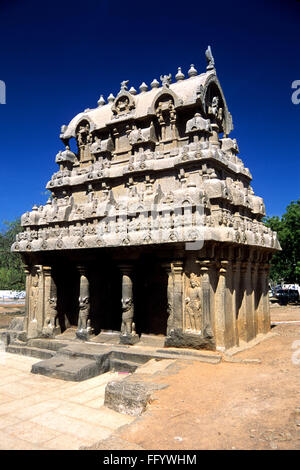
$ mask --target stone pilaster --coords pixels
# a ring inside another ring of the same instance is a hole
[[[77,327],[76,335],[79,339],[88,340],[91,333],[92,333],[92,329],[90,325],[89,315],[90,309],[90,300],[89,285],[89,281],[87,277],[87,269],[83,266],[78,266],[77,268],[79,272],[80,276],[80,284],[79,305],[78,328]]]
[[[168,311],[167,330],[167,335],[171,334],[170,333],[174,328],[174,307],[173,309],[174,301],[174,283],[172,267],[171,263],[164,263],[162,266],[165,270],[167,274],[167,302],[168,308],[167,306]]]
[[[254,306],[252,300],[252,292],[251,269],[251,261],[247,261],[242,263],[241,268],[241,281],[240,285],[242,297],[242,301],[238,316],[238,323],[239,339],[248,342],[255,337],[254,328]]]
[[[225,321],[226,325],[226,341],[227,347],[234,347],[237,343],[237,330],[236,326],[235,303],[234,280],[234,276],[233,263],[231,259],[228,263],[226,273],[226,297],[225,301],[226,305],[226,311],[225,309],[226,319]]]
[[[259,280],[258,278],[259,295],[259,299],[257,313],[257,333],[267,333],[270,329],[270,312],[268,292],[268,280],[269,264],[263,264],[258,267],[258,272]]]
[[[202,303],[203,325],[203,336],[210,338],[213,338],[212,323],[212,319],[211,315],[212,311],[211,298],[211,289],[210,272],[212,264],[211,260],[204,260],[199,262],[200,266],[201,283],[202,297]]]
[[[27,339],[35,338],[39,336],[42,330],[43,321],[44,315],[44,278],[42,268],[42,266],[38,265],[34,265],[31,269],[29,284],[30,284],[29,291],[29,297],[27,301],[28,318],[27,325]]]
[[[233,278],[232,280],[233,284],[232,307],[233,322],[234,332],[235,344],[239,346],[239,342],[238,319],[238,310],[240,291],[240,282],[241,266],[241,262],[242,261],[238,260],[234,262],[233,261],[232,270],[232,274]]]
[[[258,264],[259,263],[256,262],[252,263],[251,281],[252,279],[252,294],[251,292],[252,298],[253,313],[254,331],[254,335],[255,337],[258,333],[258,315],[257,302],[257,298],[258,270]]]
[[[133,289],[132,272],[133,268],[132,265],[126,264],[119,266],[122,276],[122,297],[121,301],[122,309],[122,321],[121,328],[120,343],[125,344],[134,344],[139,341],[139,337],[136,333],[135,329],[134,316],[134,308]]]
[[[226,275],[227,263],[222,261],[219,271],[219,277],[216,291],[215,296],[215,331],[216,349],[224,351],[226,347],[225,326],[225,320],[226,298],[225,296],[226,292]]]
[[[183,261],[177,260],[163,265],[167,272],[168,276],[168,285],[167,289],[168,299],[168,312],[169,314],[167,328],[167,336],[165,342],[165,347],[198,347],[190,344],[194,337],[200,338],[200,335],[191,334],[184,331],[184,284]]]
[[[30,267],[26,265],[24,266],[25,280],[25,290],[26,294],[25,299],[25,325],[26,333],[28,330],[29,310],[30,287],[31,283],[31,274]]]
[[[183,329],[183,261],[174,261],[172,264],[173,275],[174,285],[173,283],[174,288],[173,293],[173,318],[174,322],[173,324],[175,329]]]

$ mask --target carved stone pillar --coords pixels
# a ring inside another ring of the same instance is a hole
[[[139,337],[136,333],[135,329],[134,316],[133,286],[132,277],[132,265],[120,265],[119,267],[122,274],[122,297],[121,301],[122,309],[122,321],[121,328],[120,343],[124,344],[128,344],[132,345],[139,341]]]
[[[200,266],[201,281],[202,293],[202,301],[203,323],[203,336],[209,338],[213,338],[212,324],[211,311],[211,298],[210,294],[211,286],[210,278],[211,260],[204,260],[199,262]]]
[[[26,265],[24,266],[25,280],[25,289],[26,294],[25,299],[25,328],[27,332],[28,330],[29,310],[30,287],[31,280],[31,276],[30,267]]]
[[[242,261],[238,260],[233,263],[232,269],[233,283],[232,305],[233,323],[235,342],[235,343],[238,347],[239,343],[238,320],[238,310],[240,295],[241,295],[240,290],[240,278],[241,266],[241,262]]]
[[[253,313],[254,333],[255,337],[258,333],[258,320],[257,297],[258,291],[257,287],[258,279],[258,263],[254,262],[252,265],[251,280],[252,278],[252,294],[251,292],[252,298]]]
[[[242,292],[242,301],[238,317],[238,323],[239,339],[248,342],[255,337],[254,328],[254,318],[253,305],[251,291],[252,291],[251,272],[251,262],[247,261],[242,263],[241,268],[241,282],[240,284]]]
[[[226,347],[226,338],[225,331],[226,325],[225,321],[226,299],[226,273],[228,262],[222,260],[219,270],[219,276],[215,298],[215,331],[216,349],[219,350],[224,351]]]
[[[270,329],[270,312],[268,292],[268,280],[269,264],[263,264],[259,266],[258,273],[259,278],[258,281],[259,294],[260,294],[258,305],[257,314],[257,329],[258,329],[257,333],[267,333]]]
[[[76,336],[80,339],[84,340],[88,340],[91,333],[92,333],[92,329],[90,325],[90,321],[89,317],[90,307],[89,282],[87,276],[86,268],[82,266],[78,266],[77,268],[80,274],[80,285],[79,304],[79,308],[78,327],[76,332]]]
[[[163,265],[167,272],[168,276],[168,314],[169,312],[167,331],[167,336],[165,342],[165,347],[189,347],[189,336],[195,336],[184,332],[184,320],[183,315],[184,291],[183,268],[183,261],[177,260]]]
[[[173,275],[174,285],[173,283],[174,288],[173,293],[173,318],[174,322],[173,324],[175,329],[183,329],[183,261],[174,261],[172,264]]]
[[[167,306],[168,311],[167,328],[167,334],[168,336],[173,329],[174,331],[174,310],[173,308],[174,300],[173,296],[174,292],[174,284],[172,267],[171,263],[166,263],[161,266],[165,269],[165,270],[167,274],[167,302],[168,308]]]
[[[43,320],[44,310],[44,290],[43,273],[40,265],[32,266],[31,271],[29,283],[29,294],[27,302],[28,317],[27,324],[27,338],[29,339],[38,337],[41,333]]]
[[[223,351],[236,345],[237,339],[236,329],[235,310],[234,288],[233,271],[232,263],[226,260],[221,260],[219,267],[219,276],[215,296],[215,331],[216,349]]]
[[[44,279],[44,319],[42,332],[42,336],[47,337],[55,337],[56,334],[60,334],[61,330],[58,323],[57,312],[57,288],[54,280],[52,276],[51,267],[45,266],[43,267]]]

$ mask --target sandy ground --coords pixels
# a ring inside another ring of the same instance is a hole
[[[11,320],[17,315],[24,315],[25,311],[25,309],[24,305],[20,304],[16,304],[10,303],[12,304],[6,305],[4,306],[0,304],[0,328],[6,328],[8,327]]]
[[[155,399],[144,414],[116,435],[117,442],[126,442],[126,448],[142,448],[148,450],[156,450],[219,449],[223,450],[242,449],[300,449],[300,398],[299,394],[300,376],[300,323],[281,324],[272,328],[272,332],[276,334],[253,347],[234,356],[234,360],[251,359],[260,360],[252,363],[235,362],[222,362],[217,365],[198,363],[177,362],[168,376],[162,376],[158,381],[169,384],[169,388],[156,392]],[[289,306],[285,307],[272,307],[272,320],[281,321],[300,319],[300,307]],[[100,443],[92,449],[102,449],[104,445]],[[298,341],[297,348],[293,348],[294,341]],[[114,441],[110,440],[108,446]]]

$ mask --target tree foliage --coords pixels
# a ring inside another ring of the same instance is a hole
[[[22,230],[20,220],[18,219],[12,222],[5,222],[5,228],[0,235],[0,289],[9,290],[25,290],[25,277],[22,262],[20,255],[11,252],[11,246],[15,240],[16,235]]]
[[[270,274],[271,279],[276,282],[283,281],[287,283],[300,283],[300,198],[296,201],[293,201],[287,206],[285,214],[280,219],[278,216],[268,217],[265,218],[265,224],[273,230],[277,232],[282,251],[275,254],[272,259]]]

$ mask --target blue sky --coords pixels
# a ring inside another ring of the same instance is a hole
[[[129,86],[137,88],[144,81],[149,85],[153,78],[170,73],[174,77],[180,65],[186,75],[190,64],[194,63],[199,73],[205,71],[205,52],[207,45],[211,45],[218,75],[234,122],[234,130],[230,136],[237,138],[241,157],[253,176],[253,187],[256,194],[264,198],[268,215],[282,215],[290,201],[299,198],[300,106],[292,103],[292,82],[300,79],[300,51],[299,46],[300,2],[295,0],[271,0],[246,2],[234,1],[165,1],[160,2],[89,0],[79,2],[74,0],[43,2],[32,0],[0,0],[1,32],[0,77],[6,84],[6,105],[0,105],[1,166],[0,221],[15,219],[35,204],[46,203],[45,185],[57,168],[54,156],[63,146],[59,139],[60,127],[86,108],[96,107],[100,95],[118,94],[121,80],[130,79]]]

